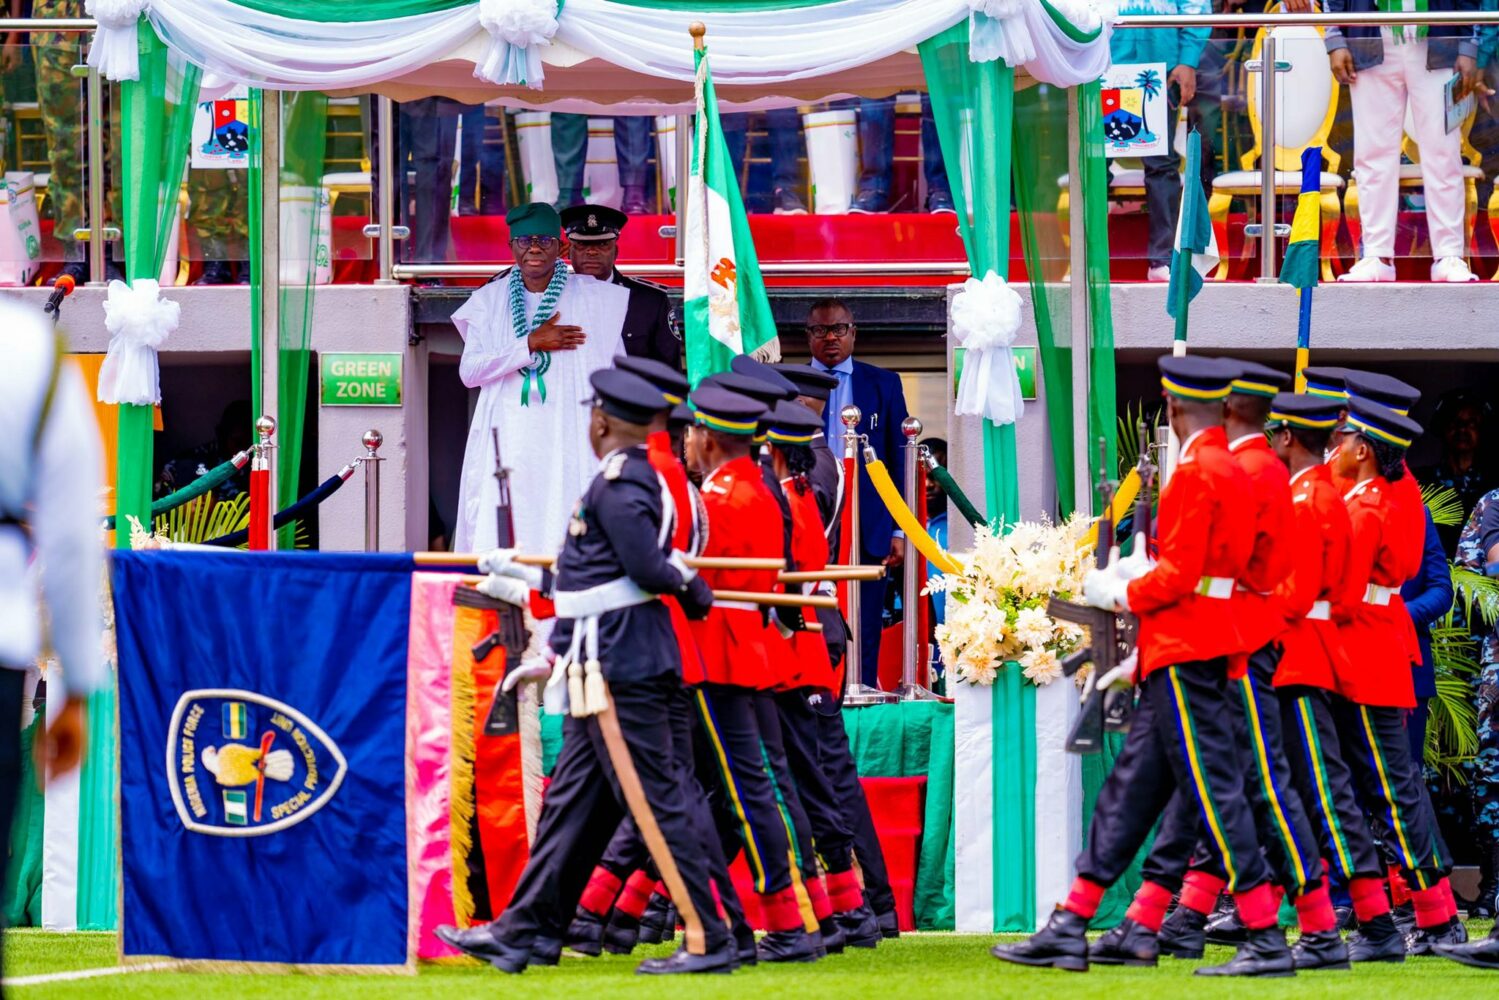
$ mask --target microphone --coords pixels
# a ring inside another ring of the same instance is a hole
[[[44,308],[44,314],[56,314],[60,308],[62,301],[74,291],[76,284],[75,280],[70,274],[63,274],[56,279],[53,291]]]

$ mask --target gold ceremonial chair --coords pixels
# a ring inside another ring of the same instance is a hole
[[[1325,168],[1321,175],[1321,279],[1332,280],[1336,239],[1341,213],[1337,191],[1345,185],[1336,171],[1342,158],[1326,144],[1337,112],[1339,89],[1329,69],[1322,29],[1295,24],[1275,28],[1277,59],[1292,65],[1276,79],[1276,132],[1272,155],[1276,196],[1297,196],[1301,189],[1301,154],[1309,146],[1322,146]],[[1249,116],[1255,145],[1241,157],[1241,168],[1215,177],[1208,208],[1220,248],[1227,249],[1227,219],[1233,199],[1257,200],[1260,193],[1266,141],[1261,113],[1260,74],[1245,73]],[[1266,28],[1255,33],[1251,59],[1260,60]],[[1214,277],[1220,280],[1228,276],[1229,262],[1225,257]],[[1261,209],[1262,222],[1273,223],[1277,214]],[[1241,260],[1250,258],[1247,238],[1241,250]],[[1267,8],[1267,13],[1280,12],[1280,4]]]

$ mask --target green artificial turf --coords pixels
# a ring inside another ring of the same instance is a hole
[[[1120,1000],[1196,994],[1229,1000],[1272,1000],[1283,997],[1431,1000],[1499,996],[1499,975],[1432,958],[1409,960],[1402,965],[1357,968],[1353,971],[1306,974],[1293,979],[1210,981],[1190,975],[1200,963],[1165,960],[1158,969],[1095,968],[1088,975],[1028,969],[995,961],[987,953],[993,937],[923,933],[884,943],[878,950],[852,952],[806,966],[757,967],[726,976],[659,980],[632,974],[640,957],[668,953],[669,946],[640,949],[635,957],[564,958],[561,967],[534,969],[512,978],[478,966],[426,966],[415,976],[304,976],[143,973],[7,988],[7,996],[31,1000],[55,998],[237,1000],[292,996],[302,1000],[429,1000],[501,995],[507,1000],[548,997],[625,998],[690,997],[694,1000],[737,1000],[770,993],[810,1000],[887,997],[891,1000],[962,1000],[967,997]],[[6,976],[11,977],[116,964],[114,935],[67,935],[15,932],[6,937]],[[1211,948],[1207,963],[1226,960],[1230,949]],[[1487,933],[1488,924],[1474,922],[1469,929],[1476,936]]]

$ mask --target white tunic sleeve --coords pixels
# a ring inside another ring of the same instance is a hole
[[[474,388],[499,382],[504,377],[525,367],[530,363],[531,354],[524,337],[516,337],[512,328],[506,294],[508,280],[502,279],[492,282],[476,291],[451,319],[465,343],[459,366],[460,379],[467,387]]]

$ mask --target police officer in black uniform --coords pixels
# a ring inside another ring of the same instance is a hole
[[[609,207],[585,204],[561,211],[561,222],[569,241],[569,259],[574,271],[625,287],[631,292],[622,335],[626,352],[629,356],[653,358],[681,370],[683,339],[667,292],[661,286],[623,276],[616,266],[619,233],[629,220],[625,214]]]
[[[486,554],[480,567],[490,574],[485,592],[505,600],[524,600],[527,589],[550,595],[559,615],[550,646],[565,661],[583,664],[589,678],[567,681],[571,713],[564,725],[564,743],[545,799],[529,861],[501,918],[464,931],[444,925],[435,932],[443,941],[508,973],[522,972],[528,964],[554,964],[570,909],[626,810],[630,787],[637,781],[644,800],[629,805],[668,884],[680,877],[673,893],[688,929],[686,947],[669,958],[646,961],[638,970],[645,973],[720,972],[733,968],[737,956],[727,923],[719,916],[711,885],[706,802],[672,750],[671,703],[683,697],[680,657],[668,609],[655,595],[673,594],[690,617],[703,617],[713,604],[706,583],[672,557],[670,513],[663,509],[662,490],[644,447],[650,424],[665,404],[661,390],[634,374],[608,369],[590,376],[595,393],[589,436],[602,468],[575,509],[554,577],[515,563],[511,549]],[[596,691],[599,669],[607,688]]]

